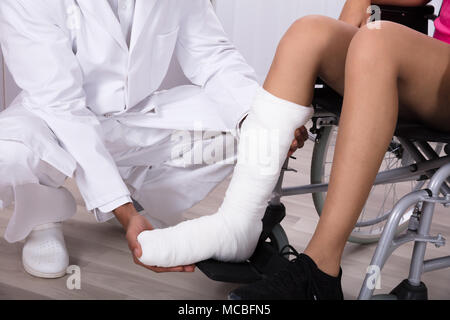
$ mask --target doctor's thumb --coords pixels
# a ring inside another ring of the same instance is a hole
[[[142,255],[142,249],[138,241],[136,241],[136,245],[134,249],[133,248],[133,253],[136,258],[140,258]]]
[[[133,252],[136,258],[140,258],[142,255],[142,250],[141,250],[137,248],[136,247]]]

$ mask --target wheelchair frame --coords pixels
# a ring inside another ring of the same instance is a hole
[[[441,204],[450,208],[450,194],[446,192],[446,181],[449,181],[450,175],[450,163],[448,159],[447,164],[443,166],[432,176],[427,189],[419,190],[408,194],[401,199],[394,207],[384,228],[383,233],[371,262],[369,270],[374,270],[375,274],[367,272],[358,298],[364,300],[372,298],[376,282],[379,278],[381,270],[389,257],[398,247],[408,242],[415,241],[408,279],[404,281],[391,292],[399,299],[427,299],[427,289],[421,278],[423,273],[450,267],[450,256],[445,256],[439,258],[424,260],[427,243],[431,243],[438,247],[445,245],[445,239],[439,234],[433,237],[430,233],[430,230],[436,204]],[[408,230],[404,234],[396,236],[396,228],[401,218],[406,211],[410,206],[415,206],[414,215],[410,218]],[[421,209],[420,203],[424,203]]]

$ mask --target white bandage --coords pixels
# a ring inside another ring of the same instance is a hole
[[[313,108],[301,106],[274,96],[261,88],[256,97],[250,112],[242,127],[238,149],[238,157],[237,164],[223,203],[217,213],[188,221],[169,228],[143,232],[138,236],[138,240],[142,247],[143,253],[139,260],[146,265],[164,267],[188,265],[211,258],[222,261],[240,262],[248,259],[255,249],[262,230],[262,219],[270,196],[277,182],[281,169],[293,140],[295,130],[308,122],[313,115]]]

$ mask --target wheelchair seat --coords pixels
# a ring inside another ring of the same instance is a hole
[[[407,138],[408,140],[415,141],[440,142],[438,143],[450,143],[450,133],[441,132],[434,129],[428,127],[422,124],[414,123],[403,122],[399,122],[396,129],[395,135],[401,137]]]

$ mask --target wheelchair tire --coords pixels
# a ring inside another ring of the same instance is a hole
[[[322,129],[319,140],[315,144],[313,152],[311,167],[311,184],[327,183],[329,174],[330,168],[326,168],[327,164],[331,167],[334,151],[334,145],[337,133],[337,126],[327,126]],[[375,223],[372,225],[370,221],[375,221],[376,218],[364,222],[370,224],[363,227],[355,227],[348,241],[353,243],[364,244],[376,243],[380,239],[385,221]],[[411,183],[411,189],[400,192],[397,198],[396,191],[396,184],[391,184],[395,198],[391,199],[387,206],[389,210],[392,209],[394,203],[407,193],[422,187],[425,182],[410,181],[406,183]],[[320,217],[325,202],[326,192],[312,193],[315,208]],[[405,150],[400,158],[396,159],[387,151],[385,159],[391,156],[393,165],[411,163],[411,160]],[[374,186],[365,207],[362,212],[359,223],[364,220],[364,214],[366,210],[373,209],[376,197],[371,198],[374,192],[375,188],[379,188],[384,186]],[[398,228],[398,232],[404,231],[408,226],[409,218],[413,210],[412,208],[403,218]],[[398,184],[403,183],[402,188],[407,189],[404,184],[406,182],[399,182]],[[386,194],[383,204],[383,211],[386,200]],[[380,216],[387,215],[384,211]]]
[[[287,246],[288,244],[289,246],[289,241],[287,236],[283,228],[280,224],[277,224],[272,230],[270,234],[269,233],[268,241],[269,239],[271,245],[277,250],[275,251],[282,253],[281,250]]]

